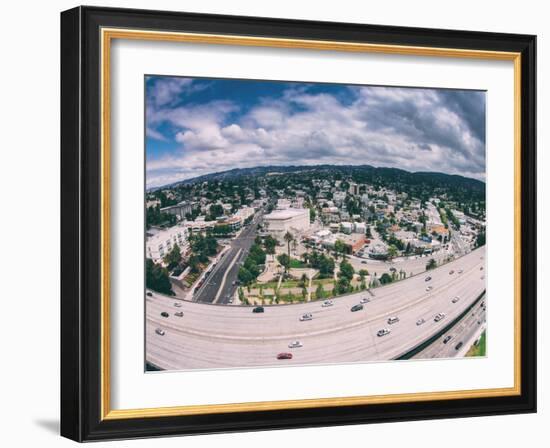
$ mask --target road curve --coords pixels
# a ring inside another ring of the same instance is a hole
[[[159,368],[171,370],[264,366],[319,364],[389,360],[402,354],[434,335],[459,315],[485,291],[485,248],[483,247],[434,270],[373,290],[373,296],[364,291],[333,299],[334,306],[323,308],[320,301],[299,304],[266,306],[263,314],[252,314],[252,307],[215,305],[181,301],[154,293],[146,298],[146,360]],[[371,299],[361,311],[351,312],[350,308],[364,297]],[[281,352],[292,352],[293,360],[277,360],[276,355]],[[303,313],[312,313],[313,320],[302,322],[298,319]],[[447,315],[441,322],[434,322],[434,316],[442,311]],[[287,344],[298,339],[303,347],[290,349]],[[376,334],[382,328],[390,329],[391,333],[380,338]],[[386,320],[393,315],[399,317],[399,322],[389,325]],[[421,325],[415,324],[421,318],[426,321]],[[164,335],[156,334],[157,329],[164,330]],[[461,299],[453,304],[452,299],[457,296]],[[181,318],[174,314],[180,311],[184,313]],[[426,286],[432,286],[432,291],[426,291]],[[160,313],[169,313],[167,318]]]

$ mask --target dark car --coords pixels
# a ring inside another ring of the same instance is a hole
[[[430,275],[429,277],[428,275],[425,279],[425,281],[430,281],[431,279]]]
[[[443,343],[446,344],[452,339],[452,336],[448,336],[444,338]]]
[[[152,292],[148,291],[146,293],[147,296],[152,297]]]
[[[169,317],[169,313],[168,313],[164,311],[160,313],[161,316],[166,318]]]
[[[282,352],[284,353],[280,353],[277,355],[277,359],[281,360],[288,359],[292,359],[293,356],[292,353]]]
[[[363,309],[363,305],[359,304],[355,305],[351,307],[351,312],[354,312],[359,311]]]
[[[252,312],[255,313],[264,313],[264,308],[262,306],[258,306],[254,308],[253,308]]]
[[[459,350],[463,345],[463,342],[459,342],[455,347],[455,350]]]

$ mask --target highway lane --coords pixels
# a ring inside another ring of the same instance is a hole
[[[373,290],[374,297],[364,292],[333,299],[334,306],[324,308],[317,302],[291,305],[265,306],[265,313],[253,314],[250,307],[242,306],[229,307],[187,302],[155,294],[147,298],[146,355],[148,361],[164,369],[183,369],[353,362],[393,359],[428,339],[461,314],[485,290],[485,280],[481,280],[485,249],[481,248],[461,258],[427,273]],[[362,311],[350,312],[350,308],[365,296],[370,299]],[[290,360],[277,360],[276,355],[281,352],[292,352],[295,356]],[[312,321],[300,322],[298,317],[307,312],[313,313]],[[297,338],[304,345],[300,348],[289,349],[288,344]],[[389,328],[391,333],[382,337],[375,336],[381,328]],[[446,317],[440,322],[435,322],[433,318],[439,312],[446,312]],[[387,318],[396,314],[400,321],[392,325],[387,324]],[[163,336],[154,333],[158,327],[166,332]],[[184,317],[174,316],[176,311],[183,311]],[[415,325],[419,318],[426,320],[422,325]],[[460,296],[458,303],[451,303],[454,296]],[[169,312],[169,318],[162,317],[161,312]],[[428,285],[434,288],[430,291],[425,291]],[[430,281],[424,281],[427,276],[433,277]]]
[[[193,302],[214,303],[227,303],[236,291],[236,287],[233,284],[237,278],[240,262],[245,259],[254,241],[257,227],[261,214],[257,214],[249,225],[242,229],[239,235],[231,241],[231,247],[218,262],[211,272],[205,280],[203,285],[195,293],[193,297]]]
[[[473,339],[480,329],[485,328],[486,318],[486,300],[483,299],[471,309],[472,310],[451,328],[424,350],[416,354],[413,358],[423,359],[430,358],[450,358],[459,356],[467,351],[473,342]],[[456,348],[460,342],[462,344],[458,349]]]

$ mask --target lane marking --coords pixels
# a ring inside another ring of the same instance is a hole
[[[222,281],[215,298],[213,302],[211,303],[217,303],[219,299],[225,285],[226,280],[229,273],[239,258],[240,253],[242,252],[242,248],[240,248],[237,253],[233,260],[225,272]]]

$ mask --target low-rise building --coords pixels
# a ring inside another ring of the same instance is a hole
[[[192,212],[193,207],[191,202],[186,201],[182,201],[175,205],[164,207],[160,209],[161,212],[175,215],[181,220],[183,220],[187,214]]]
[[[176,243],[179,247],[183,255],[189,249],[188,236],[188,232],[186,226],[178,225],[167,229],[154,229],[147,232],[146,245],[146,257],[151,259],[156,263],[161,262],[165,255],[169,253],[173,248]]]
[[[290,208],[282,210],[276,210],[269,214],[264,216],[264,224],[268,233],[272,235],[275,238],[282,242],[284,235],[288,232],[292,233],[294,236],[308,230],[310,226],[310,214],[308,209],[297,209]]]

